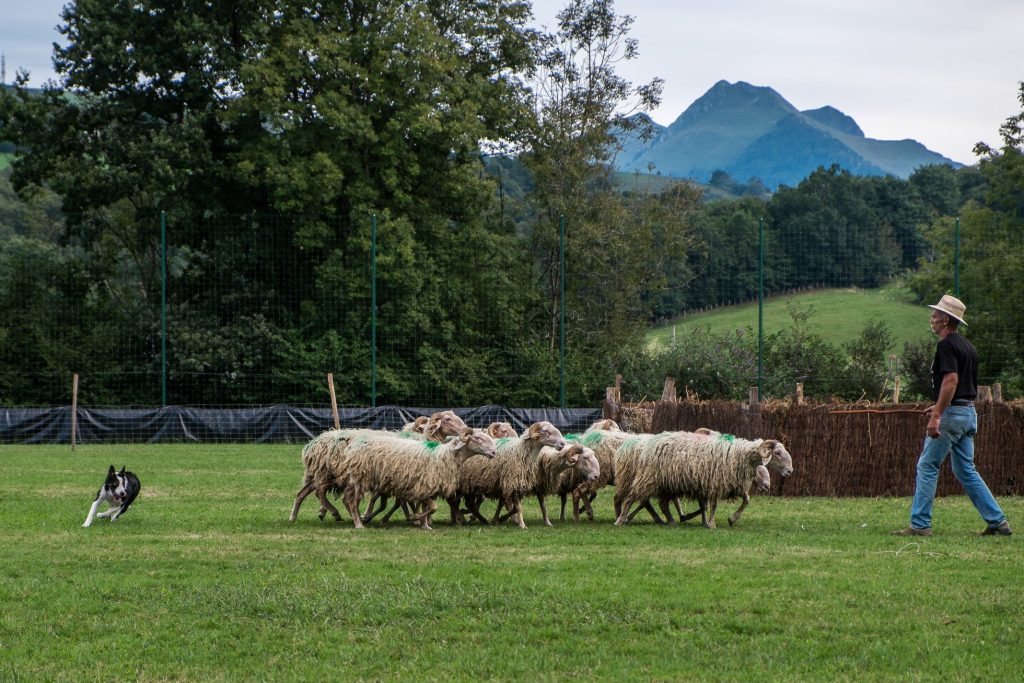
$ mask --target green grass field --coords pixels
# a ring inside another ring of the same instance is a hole
[[[787,309],[787,302],[795,302],[802,307],[813,307],[813,312],[808,322],[808,328],[832,344],[840,346],[857,337],[867,324],[874,320],[884,320],[896,339],[889,352],[901,353],[905,342],[931,338],[928,323],[930,312],[926,307],[910,303],[910,292],[903,287],[892,286],[873,290],[853,289],[827,289],[766,299],[764,307],[764,330],[767,335],[790,327],[792,320]],[[684,334],[687,329],[704,328],[719,333],[749,326],[756,330],[758,325],[757,302],[718,309],[704,313],[686,316],[674,323],[652,329],[648,334],[649,343],[660,346],[670,342],[674,325],[677,337]]]
[[[909,540],[887,534],[907,523],[908,499],[755,499],[735,529],[724,523],[733,503],[719,508],[720,529],[659,527],[645,520],[618,529],[610,523],[610,490],[599,496],[598,522],[541,527],[536,501],[526,504],[528,529],[467,527],[423,531],[400,524],[357,531],[347,523],[320,523],[310,499],[293,526],[286,521],[300,475],[299,446],[273,445],[82,446],[0,446],[0,680],[11,681],[599,680],[620,681],[717,680],[1018,680],[1024,659],[1019,633],[1024,600],[1020,538],[978,537],[981,521],[963,496],[938,500],[934,537]],[[132,509],[114,525],[101,518],[89,530],[80,527],[108,464],[126,464],[140,476],[144,491]],[[1002,498],[1011,521],[1024,520],[1024,501]]]

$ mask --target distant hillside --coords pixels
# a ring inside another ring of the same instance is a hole
[[[689,107],[667,128],[651,122],[655,136],[644,142],[633,135],[621,137],[623,148],[616,161],[619,171],[638,173],[654,173],[706,183],[717,169],[738,180],[758,177],[772,190],[781,184],[794,186],[819,166],[827,167],[836,164],[858,175],[890,175],[906,178],[918,167],[934,164],[960,165],[912,140],[886,141],[867,138],[853,118],[830,106],[801,112],[771,88],[754,86],[741,81],[733,84],[723,80],[717,83]]]

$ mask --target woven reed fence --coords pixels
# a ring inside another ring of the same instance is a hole
[[[744,438],[774,438],[782,441],[793,456],[795,471],[785,482],[773,478],[773,495],[800,496],[908,496],[913,494],[916,463],[925,435],[926,419],[921,412],[928,404],[797,404],[786,401],[764,403],[754,408],[734,401],[657,401],[650,410],[649,429],[635,429],[644,422],[635,415],[640,409],[622,407],[623,428],[654,433],[707,427]],[[1024,402],[979,404],[978,408],[979,429],[975,441],[975,466],[997,497],[1024,493]],[[963,490],[953,476],[947,458],[939,479],[938,495],[963,494]],[[840,413],[835,411],[860,411],[853,413]]]

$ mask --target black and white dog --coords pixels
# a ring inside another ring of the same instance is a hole
[[[138,476],[122,467],[121,472],[116,472],[112,464],[109,469],[105,483],[99,490],[86,519],[82,526],[89,527],[95,517],[108,517],[112,523],[126,511],[137,496],[141,488]],[[102,501],[106,501],[109,507],[103,512],[97,514],[97,509]]]

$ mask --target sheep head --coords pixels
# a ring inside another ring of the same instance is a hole
[[[474,454],[478,454],[488,458],[493,458],[496,454],[496,448],[494,439],[488,434],[482,430],[467,427],[458,433],[457,438],[457,443],[453,446],[453,450],[457,453],[463,454],[467,457]]]
[[[425,428],[429,421],[429,418],[425,416],[421,416],[407,426],[407,430],[412,432],[421,433],[425,433]]]
[[[622,431],[617,422],[611,419],[602,419],[595,422],[585,431],[588,432],[599,430],[604,431]]]
[[[522,434],[521,439],[528,440],[534,442],[534,445],[544,446],[548,446],[560,451],[565,447],[566,443],[560,431],[549,422],[545,421],[541,421],[533,424]]]
[[[463,420],[457,416],[454,412],[450,411],[440,411],[431,415],[423,431],[431,440],[442,441],[448,436],[456,436],[467,427]]]
[[[600,466],[596,456],[593,450],[577,443],[573,443],[564,448],[561,452],[566,467],[575,469],[580,476],[585,481],[593,481],[597,479],[600,473]]]
[[[762,445],[768,444],[771,448],[771,456],[769,461],[765,463],[771,471],[783,477],[787,477],[793,473],[793,462],[791,456],[781,442],[773,439],[765,440]]]
[[[754,480],[754,488],[757,493],[767,493],[770,489],[771,482],[768,468],[763,465],[758,465],[756,468]]]
[[[518,436],[518,434],[512,426],[507,422],[493,422],[484,430],[495,439],[509,437],[514,438]]]

